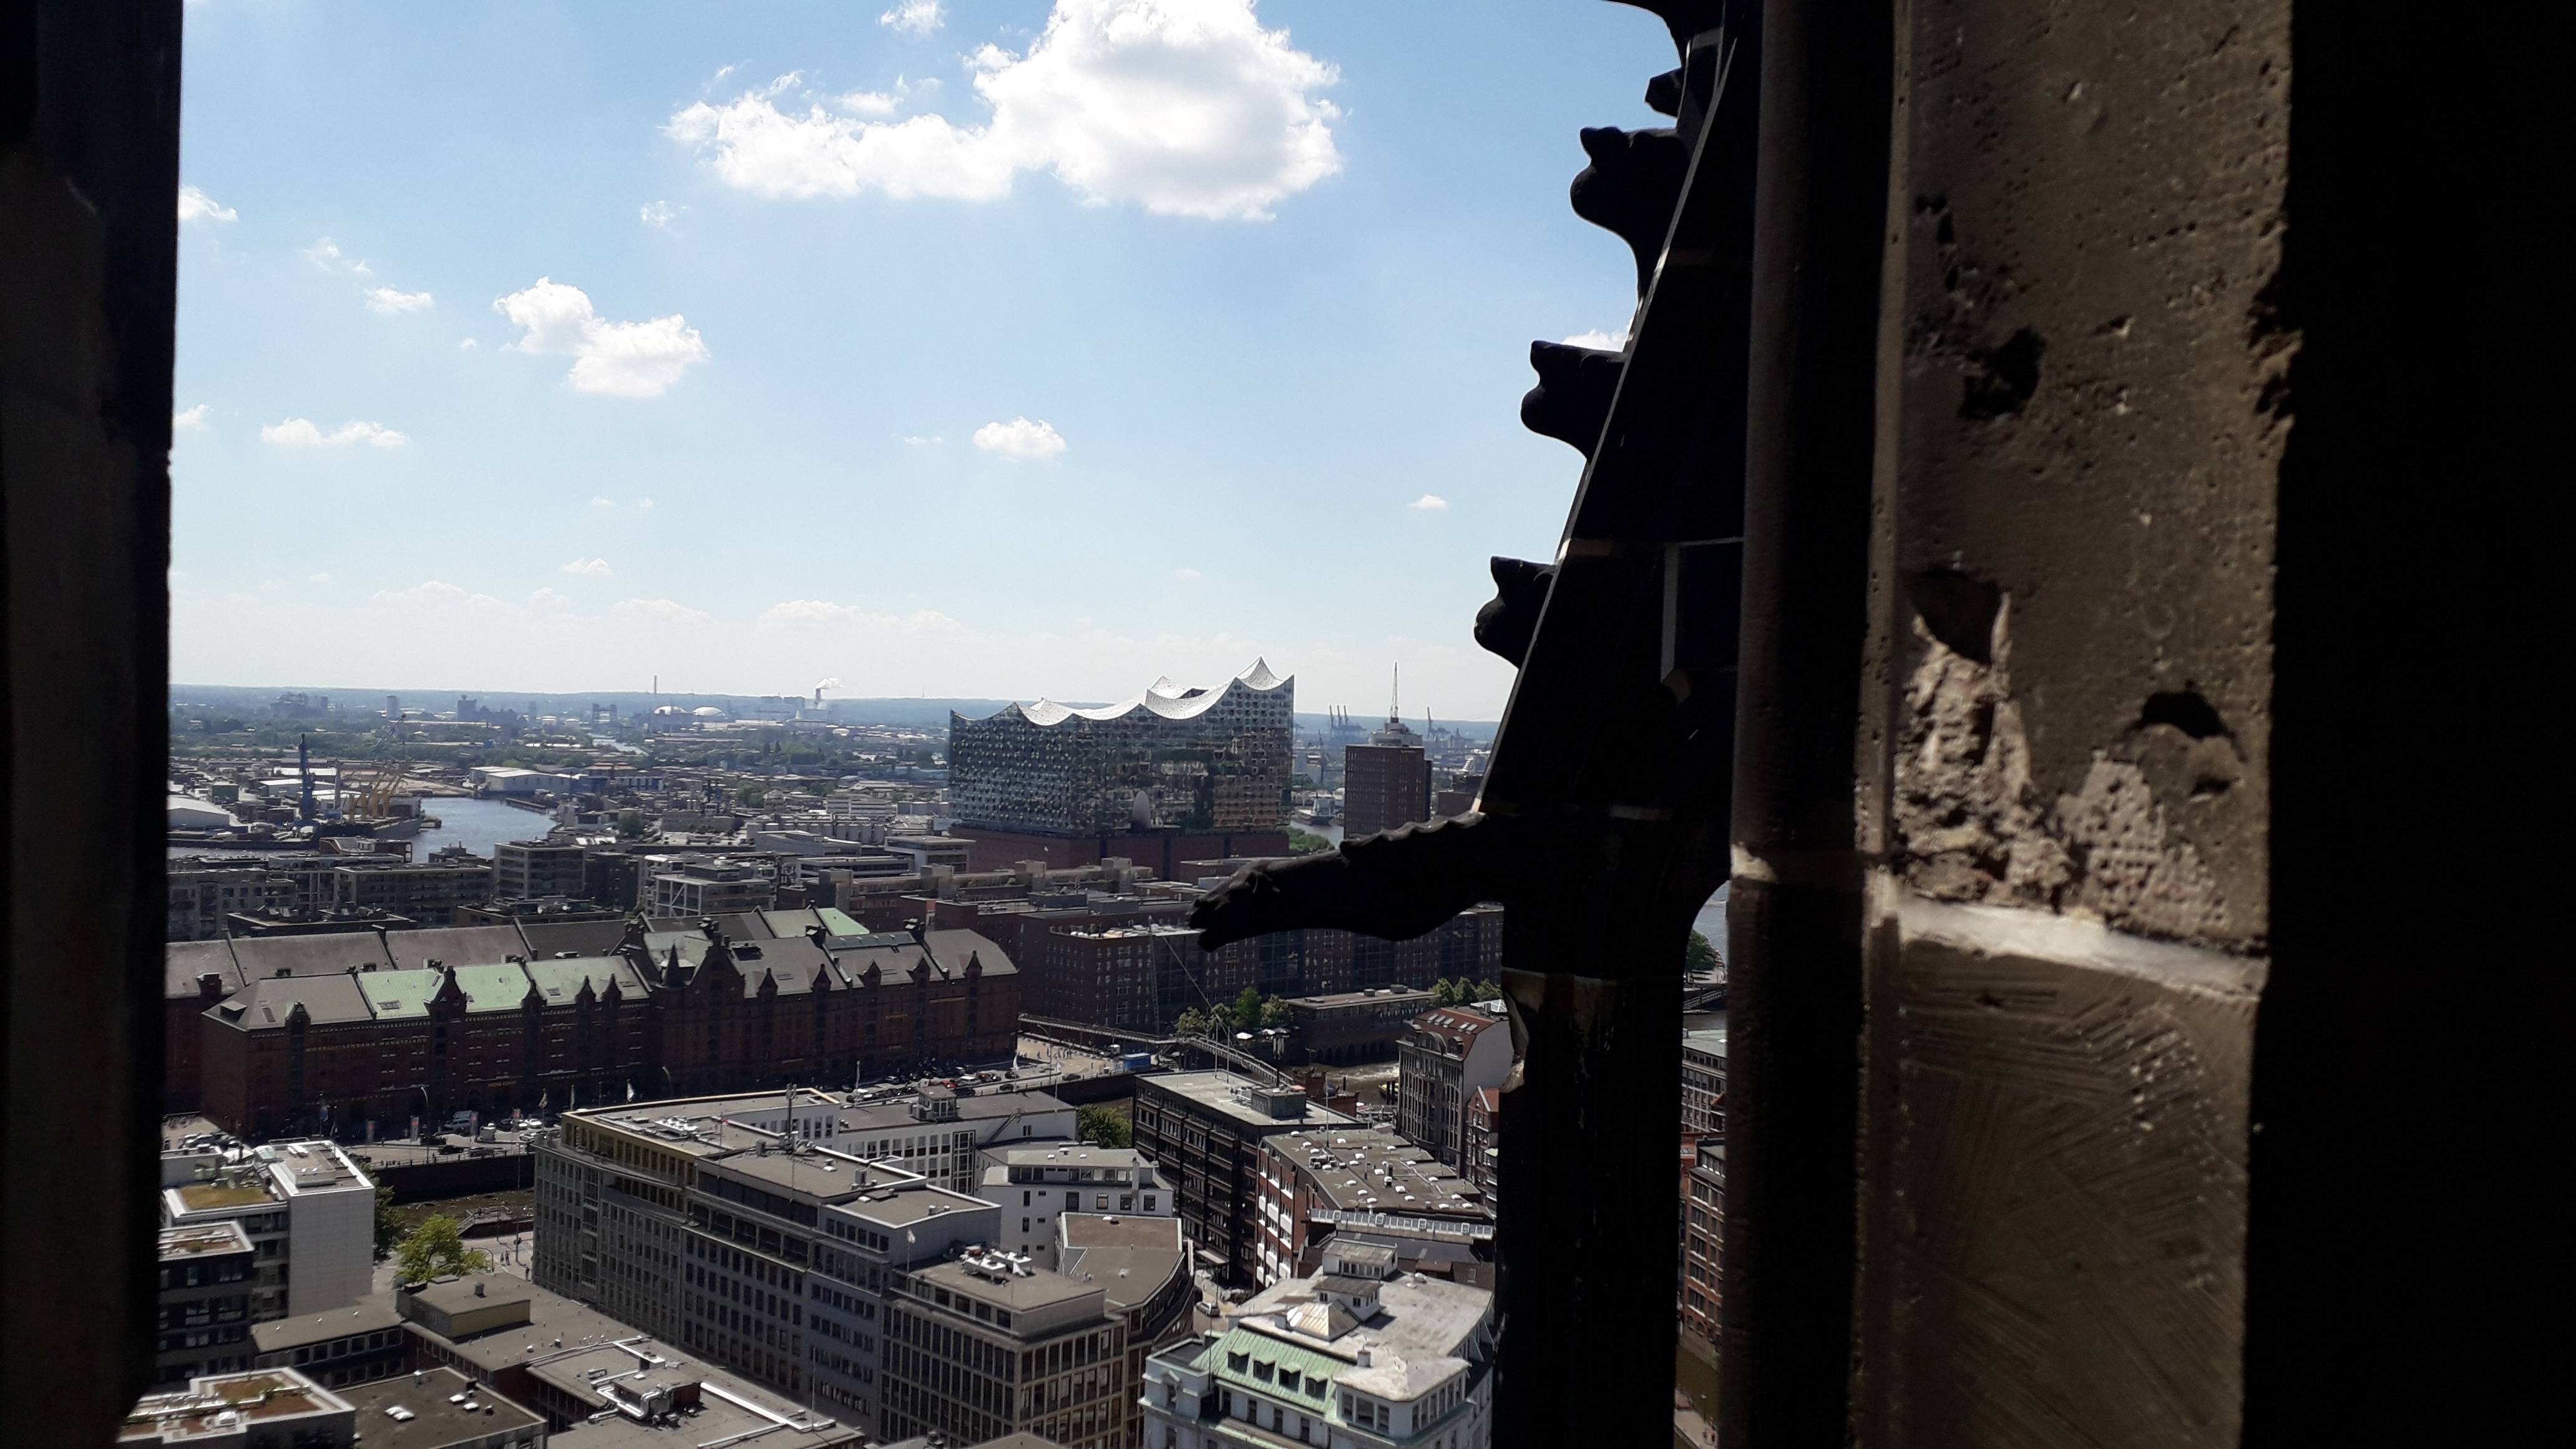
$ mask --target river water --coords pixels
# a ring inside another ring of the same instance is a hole
[[[451,845],[463,845],[474,854],[489,859],[497,843],[543,838],[554,822],[549,816],[491,799],[431,798],[419,800],[422,809],[442,822],[437,829],[424,828],[413,843],[413,860],[425,860],[431,853]]]

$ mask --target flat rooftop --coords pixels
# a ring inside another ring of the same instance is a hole
[[[341,1337],[399,1327],[402,1320],[387,1295],[371,1295],[350,1306],[254,1324],[251,1333],[259,1352],[266,1353],[335,1340]]]
[[[637,1339],[645,1347],[653,1346],[636,1329],[577,1302],[532,1285],[514,1276],[496,1274],[441,1280],[420,1290],[438,1307],[452,1312],[467,1303],[489,1306],[523,1300],[529,1304],[529,1321],[503,1325],[450,1342],[458,1356],[487,1375],[504,1367],[571,1350],[605,1346],[622,1339]],[[488,1296],[477,1300],[473,1292],[478,1281],[486,1287]]]
[[[1409,988],[1376,988],[1367,990],[1302,996],[1286,998],[1283,1004],[1292,1008],[1327,1009],[1376,1003],[1392,1007],[1431,1000],[1431,992]]]
[[[982,1154],[988,1162],[1009,1166],[1035,1166],[1113,1168],[1134,1168],[1142,1155],[1134,1148],[1111,1148],[1088,1143],[1034,1142],[1015,1142],[987,1149]]]
[[[118,1436],[120,1442],[184,1443],[212,1439],[239,1439],[246,1424],[273,1430],[301,1416],[323,1417],[351,1412],[351,1405],[292,1369],[282,1368],[196,1378],[186,1390],[144,1395],[127,1416]]]
[[[968,1268],[963,1261],[949,1261],[913,1273],[915,1283],[926,1288],[942,1289],[1019,1313],[1060,1304],[1103,1291],[1097,1285],[1080,1281],[1043,1268],[1028,1269],[1024,1274],[987,1275]]]
[[[188,1212],[201,1212],[256,1205],[278,1200],[271,1181],[263,1174],[254,1180],[245,1182],[212,1182],[184,1184],[170,1190]]]
[[[1138,1093],[1168,1093],[1232,1119],[1270,1131],[1285,1131],[1308,1127],[1352,1124],[1353,1118],[1300,1096],[1300,1114],[1293,1118],[1271,1116],[1263,1107],[1237,1097],[1237,1093],[1264,1085],[1230,1072],[1208,1071],[1137,1078]]]
[[[158,1257],[163,1263],[231,1252],[250,1253],[252,1245],[245,1231],[234,1220],[161,1229],[159,1234]]]
[[[1077,1213],[1064,1213],[1058,1220],[1059,1238],[1067,1248],[1131,1247],[1180,1249],[1183,1245],[1183,1229],[1178,1217]]]
[[[865,1436],[858,1429],[684,1357],[671,1347],[646,1341],[627,1348],[603,1346],[549,1360],[531,1370],[534,1376],[569,1396],[607,1410],[658,1390],[696,1388],[696,1408],[683,1411],[678,1424],[648,1424],[614,1411],[547,1436],[551,1449],[684,1449],[688,1446],[745,1441],[752,1445],[786,1444],[798,1449],[837,1449],[864,1444]]]
[[[1331,1207],[1347,1211],[1377,1211],[1438,1216],[1487,1216],[1490,1210],[1481,1192],[1426,1150],[1383,1128],[1286,1133],[1271,1139],[1267,1146],[1287,1158]]]
[[[366,1449],[441,1449],[543,1425],[543,1417],[493,1392],[489,1384],[477,1384],[451,1368],[441,1367],[337,1391],[355,1408]]]
[[[932,1186],[922,1185],[898,1190],[891,1188],[877,1190],[836,1204],[837,1210],[886,1227],[905,1227],[952,1213],[995,1208],[984,1200]]]

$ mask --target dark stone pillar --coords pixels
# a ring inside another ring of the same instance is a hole
[[[1889,98],[1890,10],[1866,0],[1776,2],[1765,6],[1748,397],[1742,654],[1733,812],[1735,855],[1730,914],[1727,1158],[1719,1416],[1722,1443],[1761,1446],[1836,1444],[1844,1434],[1853,1266],[1862,871],[1855,847],[1854,748],[1867,617],[1870,480]]]
[[[8,0],[0,5],[0,551],[6,666],[0,670],[0,868],[9,890],[5,993],[0,993],[0,1159],[8,1173],[0,1240],[9,1290],[0,1303],[13,1446],[101,1445],[151,1375],[161,1057],[167,532],[178,142],[180,0]]]

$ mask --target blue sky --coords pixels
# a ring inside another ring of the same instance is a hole
[[[1552,551],[1580,460],[1517,425],[1529,340],[1625,329],[1634,279],[1624,246],[1566,209],[1580,125],[1656,123],[1638,97],[1672,52],[1651,16],[1591,0],[1443,5],[1416,0],[1070,0],[1042,3],[372,5],[209,0],[187,6],[173,574],[173,677],[184,682],[522,690],[800,691],[835,678],[834,694],[1115,699],[1161,675],[1210,684],[1261,656],[1299,680],[1299,707],[1377,710],[1400,662],[1407,714],[1494,718],[1510,675],[1468,637],[1490,554]]]

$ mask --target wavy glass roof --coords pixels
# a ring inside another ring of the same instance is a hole
[[[1016,711],[1031,723],[1045,727],[1073,719],[1108,722],[1144,715],[1168,719],[1191,719],[1205,713],[1240,689],[1266,694],[1293,683],[1293,677],[1282,679],[1267,668],[1266,661],[1258,658],[1250,668],[1217,690],[1185,689],[1163,676],[1141,694],[1114,705],[1086,708],[1071,707],[1042,698],[1033,704],[1008,706],[996,715]]]

